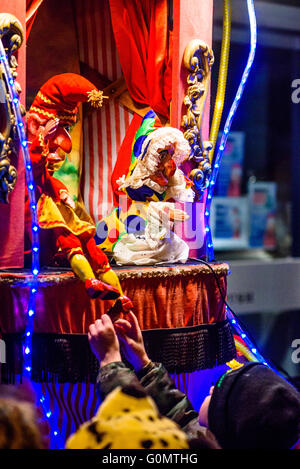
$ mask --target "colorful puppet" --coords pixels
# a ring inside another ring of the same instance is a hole
[[[131,306],[130,302],[123,294],[117,275],[112,271],[107,257],[96,244],[94,237],[96,230],[94,223],[80,202],[75,203],[64,184],[53,176],[54,171],[62,164],[65,158],[65,153],[71,153],[72,143],[69,131],[69,126],[73,125],[77,119],[78,107],[81,102],[89,102],[94,108],[101,108],[103,99],[102,92],[96,89],[92,83],[79,75],[71,73],[66,73],[52,77],[40,89],[31,106],[27,115],[27,124],[29,148],[37,194],[37,207],[38,221],[41,232],[41,236],[48,235],[45,248],[53,247],[51,253],[60,252],[69,262],[75,274],[84,282],[87,293],[91,298],[115,299],[120,297],[122,304]],[[28,198],[26,204],[27,223],[30,223]]]
[[[120,264],[154,264],[160,262],[183,262],[187,260],[189,250],[187,244],[173,232],[174,222],[182,222],[189,218],[184,211],[175,208],[175,202],[191,202],[195,199],[191,181],[187,178],[179,167],[188,157],[190,152],[190,147],[180,130],[170,127],[162,127],[153,111],[149,111],[144,118],[140,128],[137,132],[133,146],[131,163],[127,176],[123,175],[117,182],[120,190],[133,202],[128,210],[116,209],[97,225],[97,234],[102,246],[113,251],[115,260]],[[114,226],[117,227],[118,238],[114,240],[111,235]],[[108,233],[105,237],[105,228]]]

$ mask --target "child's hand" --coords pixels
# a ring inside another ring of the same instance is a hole
[[[120,350],[118,338],[114,329],[113,324],[109,316],[104,313],[101,318],[95,321],[95,323],[89,326],[89,330],[88,337],[91,349],[99,361],[100,363],[100,368],[110,363],[118,361],[122,361],[120,353]]]
[[[127,359],[134,367],[135,371],[139,371],[141,369],[150,362],[150,360],[145,350],[142,334],[136,317],[131,310],[126,316],[127,320],[123,319],[119,319],[113,323],[121,344],[122,351]]]

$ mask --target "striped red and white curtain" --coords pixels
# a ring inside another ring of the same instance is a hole
[[[113,207],[113,193],[111,183],[111,177],[119,149],[133,116],[128,110],[119,104],[117,100],[111,100],[103,106],[101,110],[83,117],[83,149],[82,180],[81,184],[83,200],[88,211],[96,222],[109,213]],[[112,29],[108,0],[76,0],[75,9],[78,37],[80,61],[86,64],[113,82],[122,76],[120,63]]]

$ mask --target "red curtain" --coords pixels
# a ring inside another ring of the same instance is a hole
[[[171,33],[168,29],[168,0],[109,0],[113,30],[122,69],[129,92],[133,100],[142,105],[149,106],[158,114],[168,119],[171,96],[171,64],[172,50]],[[141,122],[141,118],[135,114],[118,154],[116,164],[112,176],[112,187],[116,198],[118,194],[116,180],[124,174],[126,175],[130,164],[132,139]]]
[[[39,8],[43,1],[44,0],[26,0],[26,39],[28,39],[31,29],[37,13],[38,8]]]
[[[167,0],[109,0],[113,30],[123,73],[131,96],[136,102],[149,106],[157,113],[169,118],[169,107],[171,96],[171,69],[168,27],[168,7]]]

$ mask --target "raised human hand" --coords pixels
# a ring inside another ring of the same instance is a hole
[[[92,351],[95,355],[99,361],[101,367],[113,362],[122,361],[120,353],[120,348],[118,338],[112,322],[110,318],[107,314],[103,314],[100,319],[96,320],[95,323],[90,325],[88,335],[89,343]]]
[[[125,357],[133,366],[136,372],[138,371],[150,362],[150,360],[146,352],[143,339],[141,330],[137,319],[133,312],[129,311],[126,315],[126,319],[119,319],[114,322],[114,326],[119,339],[122,351]]]

